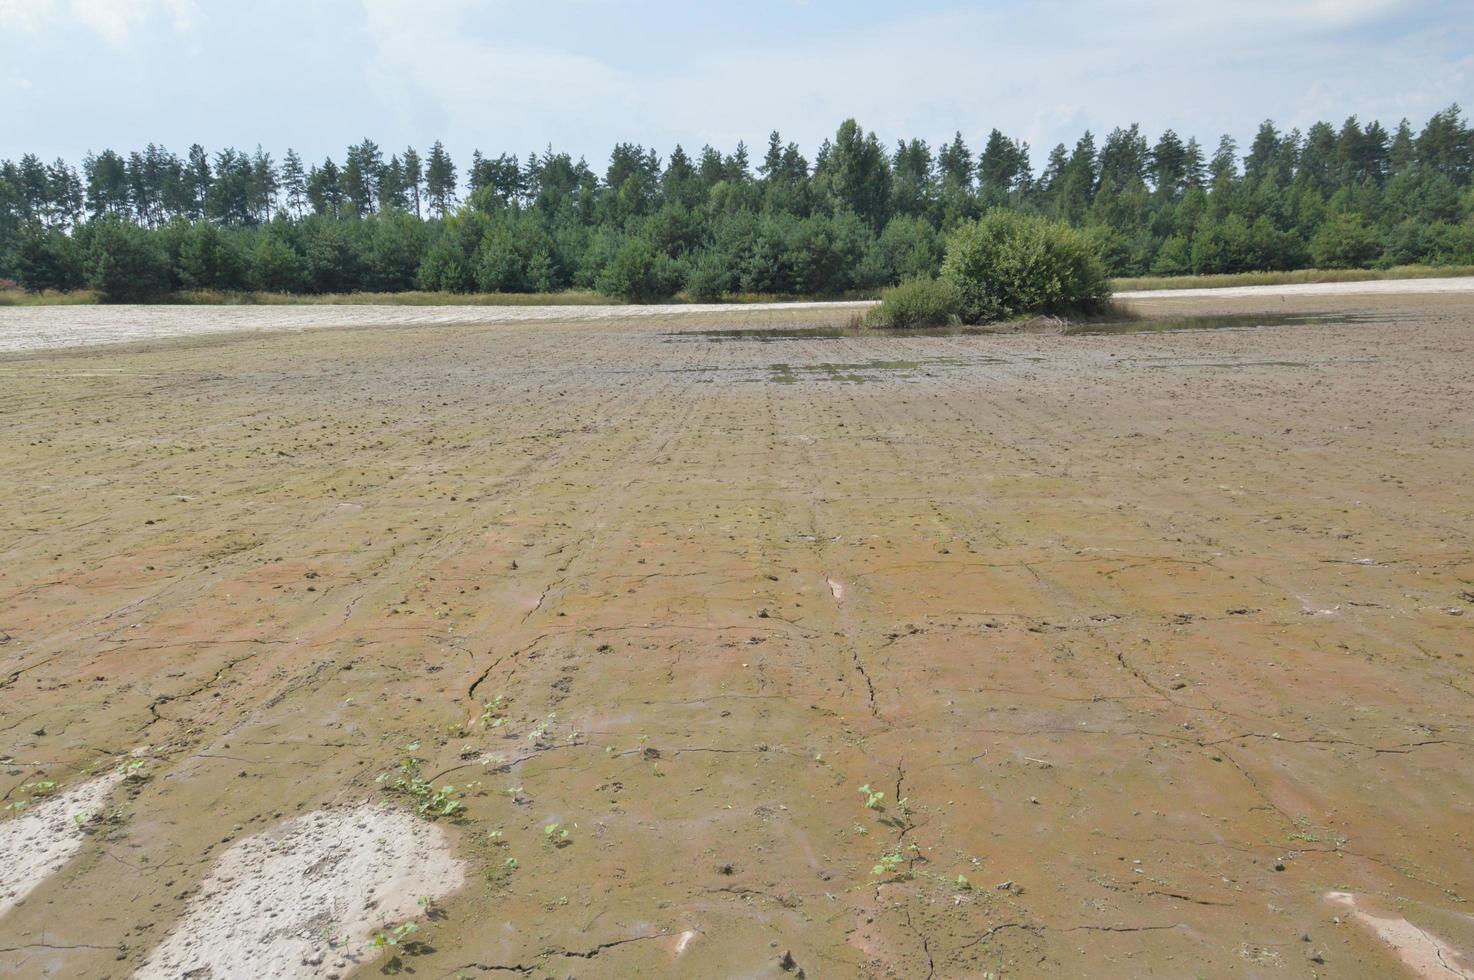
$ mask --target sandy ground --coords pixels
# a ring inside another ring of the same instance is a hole
[[[1397,280],[1372,280],[1356,282],[1305,283],[1270,286],[1214,287],[1186,290],[1122,291],[1115,296],[1124,300],[1167,300],[1176,297],[1183,300],[1196,301],[1231,298],[1264,300],[1270,297],[1306,298],[1311,297],[1401,296],[1457,293],[1474,293],[1474,277],[1405,279]]]
[[[770,314],[784,321],[797,317],[818,317],[842,323],[874,304],[867,302],[764,304],[528,306],[398,306],[347,305],[337,306],[98,306],[0,307],[0,354],[27,351],[169,339],[185,336],[372,326],[487,325],[644,319],[677,325],[695,317],[735,317],[748,320]],[[1228,298],[1250,298],[1265,302],[1279,298],[1474,293],[1473,277],[1150,291],[1126,291],[1116,294],[1118,299],[1193,303]]]
[[[0,307],[0,353],[167,339],[185,336],[369,326],[492,325],[619,320],[646,320],[679,322],[681,318],[739,313],[744,316],[810,314],[820,310],[826,316],[845,318],[869,307],[872,303],[802,303],[766,304],[520,306],[398,306],[394,305],[172,306],[123,305],[109,306]]]
[[[0,795],[44,779],[66,792],[139,745],[151,745],[149,778],[111,798],[118,815],[0,919],[0,975],[125,978],[192,921],[253,937],[261,959],[296,977],[319,975],[250,916],[199,919],[225,878],[259,890],[272,861],[240,862],[312,814],[411,802],[376,779],[413,752],[425,777],[465,805],[433,825],[462,864],[434,876],[448,887],[401,963],[420,977],[849,976],[1335,977],[1474,976],[1474,415],[1474,305],[1465,294],[1153,298],[1143,310],[1371,312],[1374,322],[1113,336],[709,337],[698,331],[842,322],[842,310],[790,309],[540,322],[222,335],[0,356]],[[276,885],[265,893],[290,923],[305,905]]]

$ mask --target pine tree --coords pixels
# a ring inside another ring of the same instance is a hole
[[[404,152],[403,159],[403,165],[404,187],[409,196],[409,201],[412,206],[416,217],[422,217],[421,192],[424,181],[423,167],[418,152],[412,147],[407,147]]]
[[[251,182],[253,223],[262,223],[270,221],[275,206],[279,183],[278,171],[270,154],[264,152],[259,143],[251,161]]]
[[[294,217],[300,219],[307,203],[307,178],[301,159],[295,151],[289,148],[284,158],[281,171],[281,188],[284,193],[287,207]]]
[[[185,216],[192,221],[201,219],[206,213],[208,200],[213,183],[213,177],[208,155],[201,145],[193,143],[188,153],[184,183],[187,190],[187,204]]]
[[[426,191],[430,206],[437,217],[444,218],[448,208],[454,204],[457,178],[456,169],[451,158],[446,152],[441,142],[437,140],[433,145],[428,158],[426,172]]]

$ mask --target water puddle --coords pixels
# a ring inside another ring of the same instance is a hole
[[[824,363],[801,365],[782,363],[768,365],[766,381],[781,384],[793,384],[803,380],[835,381],[847,383],[860,384],[884,380],[888,378],[911,378],[927,367],[955,368],[967,364],[979,363],[979,359],[968,359],[947,357],[912,361],[892,360],[878,360],[850,363]],[[988,358],[981,361],[988,363],[997,363],[998,359]]]
[[[879,329],[845,326],[673,331],[662,334],[662,341],[668,343],[771,343],[869,338],[912,338],[996,336],[1019,332],[1058,333],[1068,336],[1085,336],[1201,330],[1244,329],[1279,326],[1309,326],[1391,322],[1395,317],[1374,313],[1301,313],[1297,314],[1235,314],[1158,318],[1143,317],[1046,325],[1039,328],[1006,323],[989,325],[907,329]]]
[[[997,335],[1001,330],[996,326],[923,328],[899,330],[852,327],[812,327],[675,331],[662,334],[662,341],[668,343],[771,343],[816,340],[832,340],[868,338],[948,337]]]
[[[1061,330],[1065,336],[1087,336],[1203,330],[1246,329],[1280,326],[1309,326],[1390,322],[1394,317],[1380,314],[1334,313],[1308,313],[1304,314],[1232,314],[1155,319],[1147,318],[1068,324]]]

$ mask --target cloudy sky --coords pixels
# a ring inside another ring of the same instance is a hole
[[[1169,126],[1212,145],[1223,131],[1246,140],[1266,115],[1288,127],[1355,114],[1393,124],[1406,115],[1417,124],[1455,100],[1474,110],[1474,22],[1467,0],[912,0],[906,4],[853,0],[248,0],[0,0],[0,159],[28,152],[77,159],[88,150],[137,148],[153,140],[181,152],[191,143],[298,150],[314,161],[368,135],[389,150],[443,139],[460,161],[473,150],[527,152],[550,144],[601,163],[615,141],[730,149],[740,138],[759,148],[775,127],[809,151],[850,114],[888,140],[915,135],[937,142],[959,129],[975,148],[994,125],[1032,144],[1037,164],[1052,144],[1137,121],[1152,135]]]

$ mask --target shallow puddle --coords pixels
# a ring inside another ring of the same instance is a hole
[[[1247,329],[1277,326],[1304,326],[1390,322],[1394,317],[1380,314],[1346,313],[1304,313],[1300,314],[1235,314],[1158,318],[1127,318],[1118,320],[1066,323],[1057,331],[1067,336],[1083,336],[1200,330]],[[879,329],[859,327],[817,327],[673,331],[661,335],[665,343],[766,343],[863,338],[910,338],[991,336],[1032,330],[1001,324],[903,329]],[[1055,332],[1051,327],[1036,332]]]
[[[1276,326],[1302,326],[1389,322],[1393,317],[1376,314],[1326,313],[1303,314],[1234,314],[1181,317],[1158,319],[1146,318],[1073,324],[1066,325],[1062,332],[1068,336],[1084,336],[1195,330],[1247,329]]]

